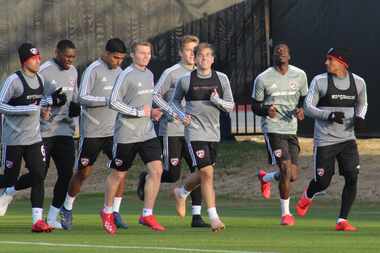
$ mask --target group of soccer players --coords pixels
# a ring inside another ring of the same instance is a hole
[[[161,182],[173,183],[179,180],[181,161],[184,157],[191,172],[182,187],[173,188],[178,216],[185,216],[187,195],[192,195],[192,227],[209,227],[214,231],[220,231],[225,227],[218,215],[215,204],[215,193],[213,183],[213,173],[216,156],[216,145],[220,139],[219,111],[233,111],[234,103],[228,76],[213,70],[215,51],[209,43],[199,43],[197,36],[187,35],[181,39],[179,52],[180,62],[164,71],[156,86],[151,71],[147,68],[152,54],[152,45],[145,41],[134,43],[131,47],[132,64],[123,71],[120,67],[127,54],[127,48],[122,40],[114,38],[107,41],[103,54],[86,68],[78,85],[78,73],[73,65],[78,52],[72,40],[62,40],[57,43],[54,56],[41,65],[40,51],[30,43],[23,43],[18,50],[21,65],[20,69],[5,80],[0,90],[0,111],[3,115],[2,135],[4,175],[0,176],[0,215],[4,216],[16,192],[31,187],[32,223],[32,232],[50,232],[54,229],[72,229],[73,205],[84,181],[92,173],[94,164],[100,152],[105,153],[110,160],[109,166],[111,170],[105,181],[106,187],[104,205],[100,212],[104,230],[110,234],[115,234],[118,229],[128,228],[119,212],[128,172],[138,154],[148,169],[140,174],[138,186],[138,196],[145,203],[138,222],[156,231],[166,230],[152,213]],[[44,183],[51,157],[54,161],[58,176],[54,189],[53,199],[45,221],[43,217]],[[74,118],[80,116],[80,137],[79,150],[76,155],[73,136],[75,129]],[[210,224],[205,223],[201,217],[202,200],[206,203]],[[160,121],[159,138],[156,134],[153,121]],[[23,159],[28,173],[19,175]]]
[[[9,76],[2,85],[0,93],[0,111],[3,115],[2,142],[4,175],[0,176],[0,216],[5,215],[7,208],[17,191],[31,188],[32,232],[50,232],[54,229],[72,229],[73,205],[83,183],[92,172],[99,153],[103,152],[109,159],[110,174],[105,180],[104,206],[100,211],[103,228],[108,234],[115,234],[117,230],[129,228],[119,213],[128,173],[138,153],[147,169],[140,173],[137,192],[140,199],[144,202],[142,213],[138,222],[156,231],[164,231],[165,227],[158,222],[153,211],[161,183],[175,183],[180,179],[182,158],[186,161],[191,173],[183,181],[181,185],[173,188],[177,214],[181,217],[186,216],[186,199],[190,194],[192,201],[192,227],[211,227],[212,231],[222,231],[225,226],[219,217],[216,208],[213,178],[217,152],[217,144],[220,140],[220,111],[231,112],[235,106],[228,77],[224,74],[213,70],[215,51],[209,43],[199,43],[197,36],[187,35],[181,39],[179,51],[180,61],[164,71],[155,86],[153,73],[147,67],[151,59],[152,45],[148,42],[136,42],[131,47],[132,64],[123,71],[120,66],[127,56],[127,48],[122,40],[114,38],[107,41],[103,54],[86,68],[78,85],[78,73],[73,65],[78,52],[72,40],[62,40],[57,43],[54,56],[41,65],[41,57],[38,49],[29,43],[22,44],[18,50],[21,66],[20,70]],[[315,119],[314,138],[315,143],[314,158],[315,177],[310,183],[296,205],[297,214],[304,217],[312,203],[313,197],[328,187],[334,173],[335,159],[339,166],[339,172],[345,179],[340,213],[336,225],[336,230],[351,231],[357,230],[347,220],[349,212],[355,198],[359,168],[359,158],[354,132],[362,130],[367,109],[366,89],[364,80],[349,70],[349,59],[347,49],[333,48],[328,51],[325,63],[328,72],[314,77],[309,89],[305,72],[290,64],[290,50],[287,44],[281,43],[274,48],[273,65],[258,76],[254,82],[252,97],[252,108],[254,113],[262,117],[262,127],[271,163],[278,165],[279,170],[273,172],[259,171],[258,176],[263,197],[270,198],[271,181],[279,181],[281,211],[281,224],[290,226],[296,224],[289,207],[291,184],[297,179],[300,148],[297,137],[297,120],[304,120],[305,114]],[[45,222],[43,218],[44,183],[51,157],[54,161],[58,175],[50,208]],[[73,138],[75,127],[73,118],[80,116],[80,137],[79,150],[76,155]],[[201,207],[204,200],[210,223],[204,222],[201,216]],[[28,173],[19,175],[23,159]],[[155,131],[154,121],[159,121],[158,137]]]
[[[305,216],[312,203],[315,196],[323,191],[328,187],[335,172],[335,160],[339,167],[339,174],[344,177],[345,183],[342,194],[341,206],[335,229],[339,231],[357,231],[355,227],[348,222],[349,212],[356,196],[358,175],[360,167],[358,150],[356,142],[355,132],[364,131],[364,121],[367,110],[367,104],[366,85],[363,79],[349,70],[349,50],[342,48],[332,48],[327,52],[325,63],[327,72],[314,77],[308,91],[307,78],[305,72],[298,68],[289,64],[290,56],[290,49],[285,43],[281,43],[274,48],[273,57],[273,66],[258,75],[254,82],[252,97],[252,108],[255,113],[262,117],[262,126],[269,155],[270,163],[277,165],[280,170],[273,172],[259,171],[258,176],[261,186],[262,195],[266,199],[270,198],[271,181],[279,181],[281,212],[281,225],[291,226],[295,224],[295,219],[290,211],[289,204],[291,183],[297,180],[298,170],[298,159],[300,148],[297,137],[297,120],[304,120],[304,114],[314,119],[314,178],[309,184],[296,205],[296,211],[299,216]]]

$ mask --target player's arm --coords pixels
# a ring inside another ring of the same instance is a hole
[[[39,106],[35,104],[18,106],[9,105],[8,103],[11,99],[19,96],[22,92],[22,87],[18,85],[14,82],[18,78],[13,75],[6,79],[1,89],[0,94],[0,113],[7,115],[31,115],[37,113],[40,111]]]
[[[295,110],[295,115],[299,121],[304,119],[304,102],[308,92],[308,85],[306,73],[303,73],[302,76],[301,87],[300,91],[300,95],[297,107]]]
[[[356,132],[364,132],[365,130],[365,117],[367,112],[368,104],[367,99],[366,84],[364,80],[360,79],[359,81],[355,82],[357,87],[358,95],[357,102],[355,108],[355,117],[354,121],[355,129]]]
[[[271,117],[274,117],[276,113],[275,109],[273,105],[264,105],[265,91],[264,83],[261,79],[259,75],[254,81],[253,85],[252,98],[252,110],[256,115],[264,117],[269,116],[271,113]]]
[[[148,110],[147,105],[146,105],[142,108],[138,108],[127,104],[123,102],[123,97],[126,95],[129,84],[128,79],[128,75],[129,71],[124,70],[117,78],[112,90],[110,100],[110,108],[119,112],[126,115],[138,117],[150,116],[150,106],[149,109],[149,113]]]
[[[235,106],[233,97],[229,80],[227,76],[223,74],[219,75],[222,86],[223,92],[223,97],[221,98],[216,90],[213,91],[211,95],[210,100],[213,104],[221,110],[227,112],[231,112]]]
[[[173,110],[178,116],[178,117],[183,123],[186,118],[186,116],[187,116],[182,107],[182,101],[185,96],[186,92],[188,91],[189,85],[190,79],[189,81],[189,76],[185,76],[181,78],[180,78],[177,83],[175,89],[175,90],[169,104]]]
[[[80,104],[85,106],[88,107],[104,107],[108,105],[108,101],[107,97],[101,96],[94,96],[90,93],[93,89],[95,80],[96,80],[96,71],[91,66],[86,69],[86,70],[83,75],[80,86],[78,99]]]
[[[81,108],[80,106],[78,97],[79,97],[78,91],[77,78],[76,79],[72,96],[71,101],[69,105],[69,117],[76,117],[80,115]]]
[[[167,92],[169,91],[171,84],[172,80],[170,75],[166,69],[161,76],[154,89],[153,96],[153,102],[161,109],[166,113],[175,118],[177,117],[176,113],[174,111],[163,97],[164,97]]]
[[[322,120],[333,120],[332,117],[335,117],[331,111],[321,109],[317,107],[320,97],[322,93],[322,88],[325,88],[327,91],[327,87],[321,87],[320,83],[318,82],[316,78],[314,78],[310,84],[310,88],[308,92],[304,102],[304,106],[305,114],[310,117],[315,119]]]

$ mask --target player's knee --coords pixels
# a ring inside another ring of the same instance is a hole
[[[353,172],[349,172],[344,175],[345,179],[345,184],[348,186],[352,187],[356,187],[357,185],[358,178],[358,174],[357,171],[351,171]]]
[[[280,173],[282,178],[289,179],[290,181],[291,175],[291,162],[289,161],[282,161],[280,165]]]
[[[200,170],[200,175],[202,179],[202,181],[212,181],[213,179],[213,172],[209,170]]]
[[[32,176],[34,184],[42,182],[45,180],[45,174],[46,174],[44,170],[37,170],[33,172]]]
[[[88,177],[90,173],[88,171],[84,170],[78,170],[75,176],[82,182]]]
[[[297,181],[299,176],[297,175],[299,174],[292,174],[290,178],[290,181],[293,182]]]
[[[154,169],[150,169],[148,175],[149,173],[149,177],[157,179],[160,179],[162,174],[163,170],[159,168],[152,168]]]
[[[180,177],[179,169],[177,168],[171,168],[169,172],[169,182],[174,183],[178,181]]]

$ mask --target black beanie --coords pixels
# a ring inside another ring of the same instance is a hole
[[[21,64],[22,64],[31,57],[35,56],[40,55],[40,54],[39,50],[30,43],[24,43],[18,48],[18,52]]]
[[[327,55],[335,58],[336,59],[340,62],[344,64],[348,67],[349,65],[349,57],[350,53],[349,49],[345,48],[330,48],[328,52],[327,51]]]

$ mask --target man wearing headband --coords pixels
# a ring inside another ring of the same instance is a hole
[[[304,216],[307,212],[311,205],[313,197],[318,193],[323,191],[328,187],[335,172],[335,161],[338,161],[339,174],[344,177],[345,183],[342,194],[342,201],[339,215],[337,220],[336,227],[336,231],[354,231],[358,230],[347,221],[349,212],[356,196],[358,175],[360,167],[358,151],[356,141],[355,133],[363,130],[363,124],[367,110],[367,104],[366,85],[363,79],[349,70],[349,65],[348,50],[341,48],[333,48],[328,51],[325,62],[327,73],[318,75],[312,80],[308,94],[305,101],[305,114],[315,119],[314,132],[314,163],[315,169],[314,179],[310,181],[309,185],[297,203],[296,209],[298,216]]]
[[[255,78],[252,96],[252,108],[254,113],[262,117],[262,130],[264,134],[269,156],[269,163],[279,167],[279,171],[272,172],[268,173],[261,169],[258,175],[261,185],[262,194],[264,198],[270,198],[270,189],[272,181],[278,181],[279,185],[281,212],[281,225],[290,226],[294,225],[295,221],[289,209],[291,183],[297,179],[298,173],[298,158],[300,150],[297,135],[297,130],[298,120],[303,120],[304,116],[302,105],[308,90],[307,79],[306,75],[304,71],[294,66],[289,64],[290,58],[290,51],[288,45],[281,43],[274,48],[273,57],[273,66],[269,68]]]
[[[36,73],[39,71],[41,60],[39,50],[29,43],[24,43],[18,49],[21,65],[21,69],[7,78],[2,87],[0,94],[0,112],[4,114],[3,129],[3,155],[4,175],[0,181],[1,192],[0,199],[0,215],[4,215],[16,191],[14,187],[17,181],[20,171],[22,158],[23,158],[32,178],[31,189],[32,219],[33,223],[32,228],[32,232],[51,232],[52,228],[43,219],[44,182],[45,174],[45,152],[40,131],[40,118],[41,106],[57,105],[61,105],[64,99],[64,94],[59,90],[55,91],[48,97],[43,97],[43,80],[41,76]]]

